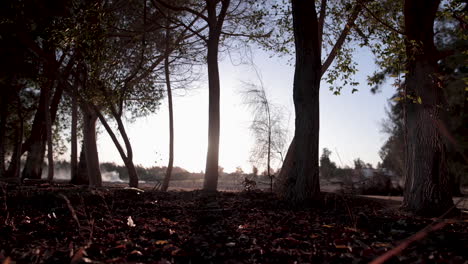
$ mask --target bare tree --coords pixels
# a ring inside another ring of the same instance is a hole
[[[246,89],[242,92],[244,102],[252,112],[253,118],[250,128],[255,138],[255,144],[251,154],[251,160],[255,163],[262,163],[266,160],[266,168],[267,175],[270,180],[270,190],[273,191],[273,183],[275,176],[272,172],[271,165],[272,160],[278,160],[280,167],[283,161],[283,155],[287,137],[287,129],[284,125],[284,116],[283,112],[277,105],[273,104],[267,95],[260,75],[255,68],[260,84],[258,85],[251,83],[244,83]]]

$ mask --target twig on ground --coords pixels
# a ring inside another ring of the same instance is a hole
[[[424,238],[430,233],[437,230],[441,229],[450,222],[446,220],[440,220],[444,217],[455,208],[461,201],[466,198],[462,198],[443,214],[436,219],[430,224],[415,234],[406,239],[400,244],[396,247],[382,255],[373,260],[370,264],[383,264],[391,258],[399,254],[404,250],[411,244]]]
[[[63,194],[59,194],[59,196],[63,198],[66,202],[69,210],[70,210],[71,213],[73,218],[77,224],[79,229],[81,229],[81,225],[78,218],[76,213],[72,205],[71,204],[70,200]]]

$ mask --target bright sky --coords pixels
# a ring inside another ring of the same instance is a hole
[[[371,53],[361,49],[356,55],[359,71],[356,78],[361,84],[357,93],[351,94],[351,88],[346,86],[338,97],[329,91],[326,83],[322,82],[320,101],[320,150],[327,146],[332,152],[331,159],[339,165],[352,165],[354,159],[359,158],[375,165],[380,161],[378,152],[387,137],[380,132],[380,123],[384,117],[388,99],[395,92],[390,86],[386,86],[383,92],[375,95],[371,93],[366,81],[366,76],[375,71]],[[259,82],[251,65],[233,66],[228,58],[220,62],[221,96],[221,118],[220,165],[228,172],[234,171],[237,166],[241,166],[245,171],[251,171],[252,164],[248,163],[253,142],[253,138],[249,128],[252,115],[243,104],[239,91],[243,88],[242,81]],[[189,91],[185,96],[174,97],[175,143],[175,154],[174,165],[182,167],[194,172],[204,171],[206,159],[208,119],[208,84],[203,82],[198,89]],[[145,166],[166,166],[168,158],[168,121],[167,98],[165,98],[158,112],[152,115],[127,124],[128,133],[134,150],[134,163]],[[266,91],[272,101],[286,108],[289,112],[284,115],[289,117],[290,134],[294,132],[294,109],[292,94],[294,67],[289,65],[287,58],[270,58],[268,54],[256,49],[253,61],[261,73]],[[116,149],[107,133],[102,128],[98,142],[100,161],[123,164]],[[341,158],[340,163],[337,152]]]

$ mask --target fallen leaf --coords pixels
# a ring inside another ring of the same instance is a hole
[[[75,264],[80,263],[82,262],[84,257],[86,254],[86,252],[84,248],[82,246],[81,248],[77,250],[77,251],[73,256],[71,260],[70,264]]]
[[[374,244],[373,242],[371,246],[376,247],[384,247],[388,248],[393,247],[393,245],[389,243],[375,242]]]
[[[158,240],[154,242],[156,245],[164,245],[170,243],[166,240]]]
[[[135,225],[133,220],[130,215],[127,219],[127,225],[130,227],[134,227],[137,225]]]
[[[142,256],[143,255],[141,251],[135,250],[134,250],[129,254],[133,255],[137,255]]]

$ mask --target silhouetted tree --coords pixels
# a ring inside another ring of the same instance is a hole
[[[337,167],[335,163],[330,160],[330,155],[333,153],[327,148],[323,148],[322,154],[320,158],[320,173],[321,177],[325,178],[325,179],[333,177],[336,171]]]
[[[266,1],[238,0],[232,4],[230,0],[207,0],[194,3],[177,5],[178,3],[173,4],[162,0],[155,0],[154,2],[164,7],[177,11],[182,11],[186,13],[199,18],[202,22],[194,25],[187,25],[191,32],[195,32],[197,36],[205,42],[206,48],[206,60],[208,71],[209,104],[208,109],[209,113],[208,124],[208,148],[206,162],[205,177],[203,189],[210,192],[217,190],[219,157],[220,115],[220,86],[218,60],[220,43],[225,39],[221,37],[242,37],[248,39],[262,37],[266,36],[259,26],[258,19],[263,13],[258,11],[262,9],[258,7]],[[246,29],[255,29],[255,32],[247,32]]]
[[[345,44],[362,10],[362,3],[353,1],[329,3],[325,0],[320,1],[320,10],[318,14],[315,8],[315,1],[296,1],[292,0],[292,27],[294,34],[294,39],[296,55],[295,60],[295,70],[293,90],[293,96],[295,108],[295,133],[279,175],[278,190],[285,198],[293,202],[301,202],[312,199],[317,199],[320,193],[319,180],[319,92],[322,76],[336,59],[336,65],[327,76],[327,81],[332,84],[342,75],[343,84],[357,85],[357,83],[349,80],[351,75],[355,72],[355,66],[352,62],[351,51]],[[280,28],[290,29],[289,16],[279,22]],[[330,52],[322,63],[322,48],[332,44]],[[333,27],[327,27],[325,21],[332,18],[340,24]],[[325,41],[326,36],[336,36],[336,42]],[[340,87],[335,87],[335,93],[339,95]],[[280,45],[280,50],[289,50]]]
[[[265,89],[263,85],[263,81],[259,77],[260,83],[258,86],[252,83],[245,83],[246,88],[242,92],[244,102],[252,112],[253,116],[252,124],[250,125],[250,129],[254,135],[255,141],[251,157],[251,162],[261,163],[265,160],[267,175],[270,181],[270,188],[273,192],[273,184],[275,176],[272,172],[271,161],[275,159],[281,162],[287,133],[284,127],[284,118],[283,113],[279,107],[273,104],[267,96]]]

